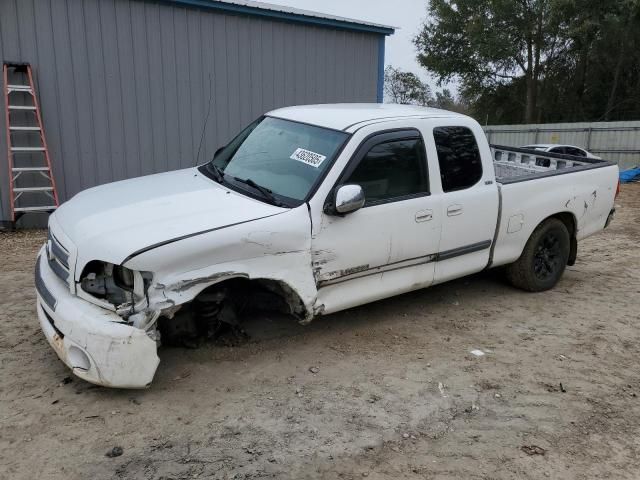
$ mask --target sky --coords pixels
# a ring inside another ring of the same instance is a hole
[[[396,33],[386,38],[385,64],[415,73],[433,89],[437,86],[429,74],[416,62],[416,51],[412,41],[413,37],[419,32],[420,28],[426,17],[427,0],[266,0],[267,3],[276,4],[377,23],[397,27]]]

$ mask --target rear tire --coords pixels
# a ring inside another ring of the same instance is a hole
[[[507,279],[515,286],[526,291],[537,292],[553,288],[557,283],[565,270],[570,253],[570,235],[564,223],[557,218],[549,218],[539,225],[530,236],[520,257],[517,261],[507,266],[506,271]]]

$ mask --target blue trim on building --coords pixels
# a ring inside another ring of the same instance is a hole
[[[274,19],[319,26],[329,27],[387,35],[394,34],[395,28],[361,24],[342,20],[310,16],[302,14],[278,11],[211,0],[159,0],[165,3],[169,3],[220,11],[228,13],[266,17]]]
[[[385,36],[380,36],[378,46],[378,68],[377,91],[377,103],[383,103],[384,95],[384,80],[385,58]]]

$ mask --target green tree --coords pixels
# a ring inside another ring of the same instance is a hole
[[[511,83],[518,78],[523,78],[525,86],[525,121],[534,122],[537,103],[538,85],[544,70],[556,60],[567,47],[561,35],[562,25],[552,0],[431,0],[428,9],[428,19],[414,41],[419,51],[418,62],[435,75],[441,83],[456,77],[460,79],[463,95],[469,99]]]
[[[457,106],[456,102],[454,98],[449,89],[445,89],[436,92],[436,97],[433,106],[437,108],[448,110],[454,110]]]
[[[384,77],[384,86],[386,99],[392,103],[405,104],[410,104],[427,106],[433,101],[430,87],[420,80],[418,76],[411,72],[404,72],[389,65],[386,67]]]
[[[476,117],[496,123],[619,120],[640,118],[640,0],[468,0],[430,0],[428,19],[415,39],[419,62],[437,78],[439,85],[454,78],[460,80],[460,97]]]
[[[597,120],[636,118],[640,115],[640,0],[602,0],[598,2],[587,0],[557,0],[563,17],[567,22],[566,35],[569,46],[563,59],[550,69],[544,88],[547,101],[543,107],[550,113],[558,102],[570,111],[575,110],[585,118]]]

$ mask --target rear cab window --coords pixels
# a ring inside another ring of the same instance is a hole
[[[476,184],[482,177],[483,172],[480,152],[474,135],[470,128],[459,126],[434,127],[433,133],[437,154],[443,191],[448,192],[466,189]]]

